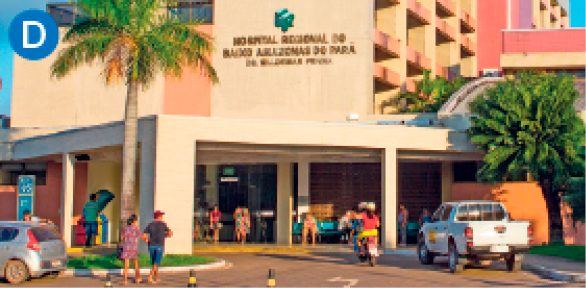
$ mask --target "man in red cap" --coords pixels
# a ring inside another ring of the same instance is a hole
[[[162,218],[165,213],[158,210],[154,212],[154,220],[146,228],[142,237],[143,240],[148,243],[150,255],[152,263],[152,270],[149,277],[149,283],[158,283],[160,279],[158,268],[160,265],[164,254],[165,238],[168,237],[172,237],[173,233],[172,232]]]

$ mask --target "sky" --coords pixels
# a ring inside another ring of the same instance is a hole
[[[586,16],[586,0],[569,0],[570,14],[570,27],[586,27],[586,20],[585,22]]]
[[[10,115],[10,108],[12,89],[12,74],[14,54],[8,39],[8,30],[12,19],[20,12],[30,9],[34,9],[45,10],[47,0],[0,0],[0,77],[2,80],[2,86],[0,92],[0,115]]]

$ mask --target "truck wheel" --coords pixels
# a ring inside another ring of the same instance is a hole
[[[434,256],[433,252],[429,251],[425,243],[425,239],[420,239],[419,243],[418,244],[417,251],[421,264],[425,265],[429,265],[433,263],[435,255]]]
[[[515,261],[515,256],[514,254],[506,257],[506,261],[507,271],[512,272],[517,272],[521,269],[522,263],[522,261]]]
[[[19,284],[27,280],[29,276],[28,270],[26,266],[23,262],[16,260],[8,261],[5,267],[5,279],[11,284]]]
[[[459,263],[459,256],[457,252],[457,250],[454,244],[452,242],[449,247],[448,258],[449,268],[451,273],[459,273],[463,271],[464,269],[464,265],[460,264]]]

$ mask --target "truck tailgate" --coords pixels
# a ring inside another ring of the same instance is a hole
[[[489,221],[484,221],[482,222],[471,222],[470,225],[473,231],[473,240],[474,246],[503,245],[527,245],[528,241],[527,228],[529,226],[529,222]]]

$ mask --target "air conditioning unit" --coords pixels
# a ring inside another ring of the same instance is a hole
[[[482,77],[500,77],[500,73],[499,69],[483,69],[482,73]]]

